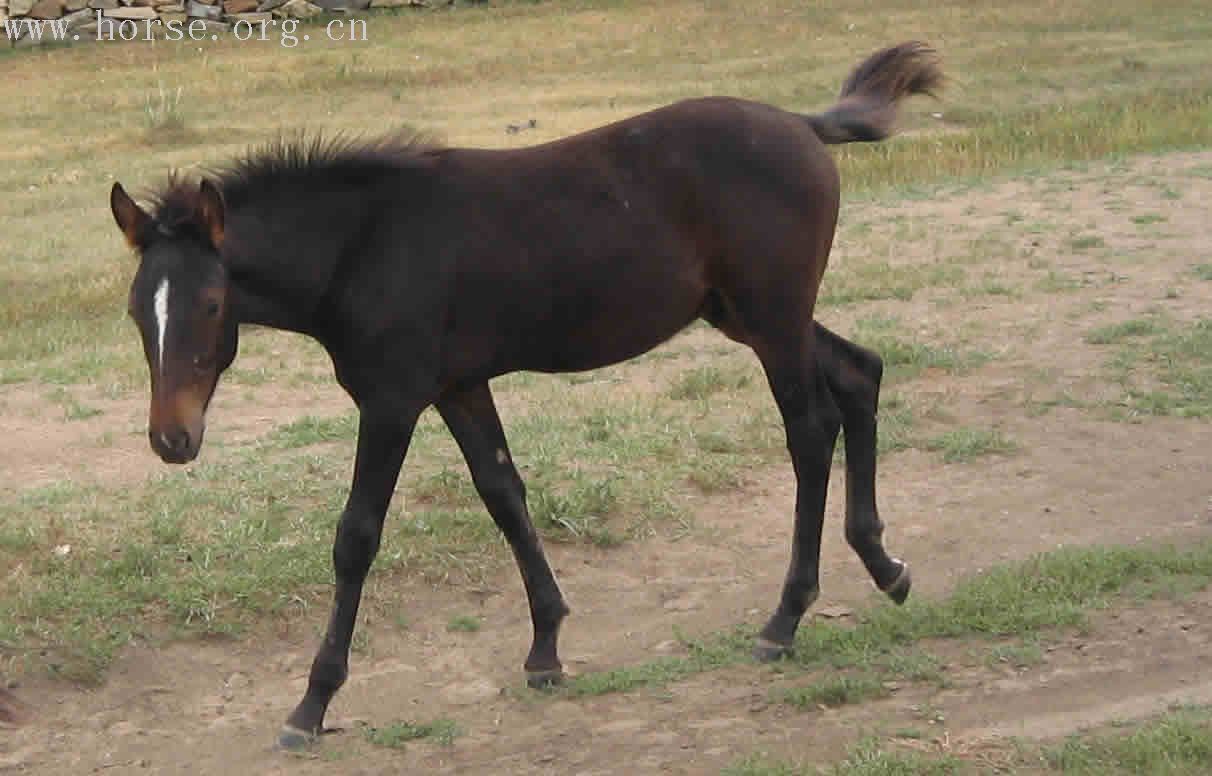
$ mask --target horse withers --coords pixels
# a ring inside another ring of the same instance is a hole
[[[556,637],[568,610],[528,514],[523,483],[515,468],[489,387],[491,378],[514,371],[566,372],[596,368],[643,354],[700,317],[757,354],[780,412],[797,483],[792,555],[778,604],[756,641],[756,656],[773,660],[790,650],[800,619],[818,595],[819,554],[827,483],[838,429],[846,430],[846,536],[877,586],[899,603],[910,593],[909,567],[885,552],[876,504],[876,413],[882,366],[880,358],[814,322],[814,308],[839,214],[839,178],[825,144],[880,140],[890,135],[898,103],[904,96],[935,91],[942,78],[935,54],[926,44],[909,42],[877,52],[853,70],[833,107],[809,116],[730,97],[688,100],[560,140],[514,151],[446,148],[395,135],[375,141],[325,140],[282,142],[249,154],[194,184],[172,177],[145,211],[115,183],[110,206],[120,229],[141,258],[128,299],[151,373],[150,444],[166,463],[191,462],[202,445],[206,412],[220,375],[235,358],[240,324],[255,324],[304,333],[327,348],[338,380],[359,408],[359,425],[353,481],[334,542],[335,597],[327,632],[311,667],[307,690],[278,738],[282,747],[301,747],[321,732],[328,704],[347,677],[348,655],[364,581],[380,543],[382,526],[418,415],[434,404],[460,447],[482,501],[514,551],[527,593],[535,634],[524,668],[532,685],[556,682],[562,675]]]

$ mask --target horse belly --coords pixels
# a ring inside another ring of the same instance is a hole
[[[603,272],[604,282],[583,286],[576,291],[555,298],[550,319],[527,348],[536,361],[531,370],[555,372],[588,370],[624,361],[649,351],[672,337],[697,317],[707,288],[692,266],[671,257],[657,256],[636,267],[637,262],[623,262]]]

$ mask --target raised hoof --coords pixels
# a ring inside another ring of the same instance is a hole
[[[759,637],[753,649],[753,655],[756,660],[763,663],[773,662],[787,657],[791,655],[792,649],[792,645],[782,645],[764,638]]]
[[[561,685],[565,679],[565,675],[561,669],[556,669],[537,671],[526,671],[527,685],[533,689],[549,689],[553,687]]]
[[[316,740],[316,735],[286,724],[279,733],[274,747],[280,751],[296,753],[307,750]]]
[[[911,585],[911,577],[909,567],[905,562],[898,559],[896,562],[901,566],[901,571],[895,580],[888,586],[884,590],[885,594],[893,601],[899,605],[903,604],[909,596]]]

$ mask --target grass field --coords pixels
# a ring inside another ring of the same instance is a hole
[[[407,125],[452,144],[500,147],[542,142],[686,97],[730,93],[807,111],[830,103],[848,69],[874,48],[916,37],[937,45],[950,80],[943,100],[909,103],[900,136],[882,145],[835,148],[845,194],[838,239],[822,291],[820,318],[885,356],[880,433],[882,502],[892,539],[913,551],[923,597],[900,611],[872,603],[840,541],[826,547],[826,584],[850,612],[805,624],[795,658],[771,671],[748,663],[748,640],[778,588],[790,533],[790,479],[779,418],[753,355],[699,324],[636,362],[574,376],[509,375],[493,384],[532,510],[574,601],[570,655],[588,654],[571,683],[551,696],[513,690],[483,702],[523,731],[507,744],[494,743],[490,712],[458,699],[518,668],[527,625],[516,573],[437,414],[427,413],[417,432],[370,585],[353,670],[383,677],[391,698],[351,687],[363,734],[329,745],[320,758],[483,771],[542,752],[552,773],[607,766],[614,735],[659,763],[677,762],[682,744],[594,725],[630,714],[672,735],[692,736],[680,718],[727,722],[719,686],[750,688],[763,731],[731,734],[722,753],[697,744],[687,772],[889,774],[986,772],[1194,774],[1210,743],[1206,705],[1141,709],[1123,730],[1102,717],[1006,744],[943,748],[933,708],[994,705],[980,692],[1071,667],[1049,647],[1102,634],[1122,647],[1133,637],[1119,625],[1154,609],[1207,626],[1207,420],[1212,414],[1212,266],[1205,212],[1212,185],[1212,8],[1201,2],[958,3],[496,2],[491,5],[370,15],[367,43],[313,41],[296,47],[223,41],[186,47],[159,42],[0,52],[0,427],[0,650],[6,673],[98,724],[67,722],[72,747],[94,761],[113,722],[97,711],[163,672],[192,674],[173,710],[187,727],[217,664],[270,699],[233,725],[232,762],[264,770],[256,735],[290,700],[307,658],[328,606],[331,537],[351,469],[356,419],[316,345],[278,332],[250,331],[219,391],[201,461],[184,469],[163,469],[145,447],[146,369],[124,306],[133,266],[107,210],[114,179],[134,190],[296,131],[373,133]],[[4,755],[53,773],[77,767],[59,746],[27,731]],[[451,672],[450,686],[420,684],[392,666],[418,654]],[[1153,651],[1190,670],[1204,642],[1155,643]],[[602,736],[575,761],[541,731]],[[172,751],[169,735],[122,745],[155,763]],[[842,466],[836,465],[828,523],[838,536]],[[797,740],[791,730],[820,724],[820,742]],[[1128,673],[1156,670],[1143,651]],[[439,699],[420,709],[402,703],[428,693]]]

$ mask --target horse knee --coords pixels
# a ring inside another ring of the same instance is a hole
[[[508,463],[494,463],[491,471],[477,471],[473,479],[478,494],[491,512],[495,513],[498,509],[513,510],[524,507],[526,494],[525,485],[514,467]]]
[[[339,521],[336,539],[333,548],[333,559],[334,569],[338,579],[356,582],[364,580],[378,550],[381,538],[382,517],[367,511],[348,506]]]
[[[814,410],[786,420],[787,449],[795,460],[808,462],[820,466],[828,466],[831,460],[833,448],[842,425],[842,414],[832,401],[819,404]]]

